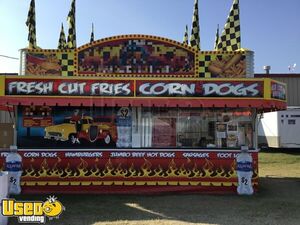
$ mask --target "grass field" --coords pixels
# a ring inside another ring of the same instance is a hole
[[[263,152],[259,153],[259,166],[260,172],[259,170],[260,177],[275,177],[296,178],[300,178],[300,150],[297,152],[292,152],[282,153],[282,151],[280,151],[272,150],[272,152],[268,151],[269,152]]]
[[[63,203],[66,208],[60,218],[48,222],[45,224],[62,225],[94,225],[111,224],[115,225],[132,224],[158,225],[199,224],[242,225],[261,225],[266,224],[271,225],[300,225],[300,153],[262,152],[259,155],[259,171],[260,175],[259,186],[259,192],[252,196],[222,195],[210,195],[196,194],[141,196],[142,195],[57,195],[58,199]],[[22,195],[17,197],[17,199],[32,200],[44,200],[47,196]],[[18,223],[11,219],[9,224],[14,225]]]

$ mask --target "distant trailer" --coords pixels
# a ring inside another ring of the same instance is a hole
[[[300,108],[289,108],[288,110],[264,113],[258,116],[258,145],[262,147],[281,148],[300,148]]]

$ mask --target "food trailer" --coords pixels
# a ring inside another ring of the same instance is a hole
[[[256,116],[261,112],[282,109],[286,107],[285,85],[267,78],[253,78],[249,68],[253,62],[253,52],[243,49],[231,52],[215,51],[200,51],[187,45],[165,38],[146,35],[123,35],[94,41],[73,50],[22,49],[24,76],[0,76],[0,102],[2,106],[14,107],[16,142],[23,160],[23,173],[21,181],[23,193],[115,193],[190,192],[235,192],[237,184],[237,176],[235,170],[235,158],[241,146],[248,145],[253,158],[254,170],[253,180],[254,190],[258,188],[258,161]],[[1,152],[1,168],[6,152]],[[224,71],[217,66],[229,64]]]
[[[235,159],[242,146],[247,146],[253,159],[253,172],[252,183],[256,192],[258,185],[257,115],[263,112],[286,109],[286,88],[285,84],[266,78],[254,78],[254,53],[250,50],[240,48],[239,0],[234,0],[226,25],[214,51],[200,51],[198,1],[195,0],[190,45],[187,40],[187,31],[183,43],[163,37],[148,35],[122,35],[95,40],[92,34],[90,42],[77,48],[76,43],[75,18],[75,0],[73,0],[68,17],[69,27],[68,46],[59,41],[59,49],[42,49],[36,46],[34,0],[31,0],[27,23],[29,31],[29,48],[21,49],[20,76],[0,76],[0,107],[10,109],[14,122],[15,142],[23,159],[23,171],[21,182],[23,193],[148,193],[181,192],[229,193],[236,192],[237,182],[236,163]],[[0,154],[0,170],[4,168],[4,159],[7,153],[3,150]],[[65,39],[62,27],[60,41]]]

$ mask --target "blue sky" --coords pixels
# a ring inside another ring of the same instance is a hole
[[[166,37],[178,41],[182,41],[185,25],[191,26],[194,0],[76,0],[77,47],[89,41],[92,21],[94,23],[96,39],[122,34],[148,34]],[[300,0],[240,0],[240,10],[242,47],[252,49],[255,53],[255,72],[263,72],[262,65],[271,65],[273,73],[288,73],[288,66],[297,63],[297,67],[294,72],[300,73]],[[0,45],[0,55],[6,55],[19,58],[19,49],[28,46],[26,21],[30,0],[0,0],[0,26],[1,30]],[[61,24],[63,21],[67,34],[67,26],[66,19],[72,0],[36,0],[37,42],[41,48],[49,49],[56,48]],[[214,41],[217,24],[220,24],[220,31],[223,27],[233,0],[199,0],[199,6],[201,45],[201,50],[212,50]],[[0,72],[19,72],[19,61],[0,57]]]

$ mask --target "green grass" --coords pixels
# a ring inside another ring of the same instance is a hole
[[[66,225],[99,225],[108,224],[121,225],[125,224],[165,225],[194,224],[247,225],[274,224],[294,225],[299,224],[300,218],[299,210],[300,206],[300,174],[295,172],[299,171],[300,159],[300,154],[295,154],[276,152],[263,152],[259,154],[259,170],[260,174],[259,187],[259,192],[252,196],[239,196],[235,194],[227,195],[180,194],[143,196],[137,195],[57,195],[58,199],[63,203],[66,209],[59,219],[55,219],[45,224]],[[31,200],[44,200],[49,196],[43,195],[24,195],[15,197],[18,199]],[[14,220],[11,220],[10,225],[18,224]]]
[[[268,150],[270,151],[260,152],[259,155],[259,171],[260,177],[281,177],[300,178],[300,151],[296,152],[281,152],[277,150]]]

